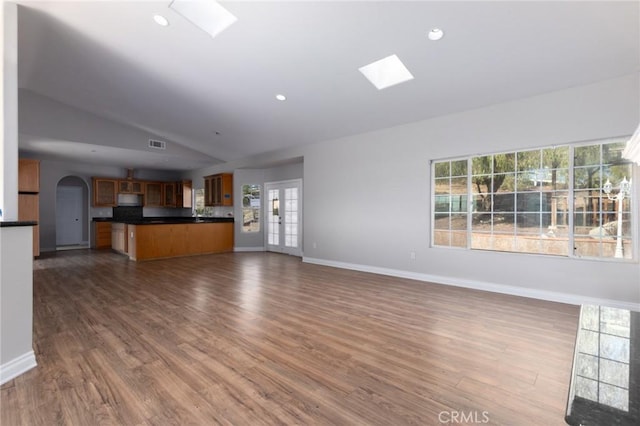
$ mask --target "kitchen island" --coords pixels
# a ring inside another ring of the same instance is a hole
[[[121,221],[113,221],[112,227],[117,233],[122,229],[125,239],[115,238],[112,242],[118,246],[113,249],[129,256],[131,260],[139,261],[166,258],[228,252],[233,251],[234,241],[234,223],[233,218],[144,218]]]

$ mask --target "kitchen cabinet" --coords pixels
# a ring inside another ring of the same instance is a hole
[[[118,193],[125,194],[144,194],[144,183],[140,181],[124,180],[120,180],[118,183]]]
[[[39,222],[39,196],[40,164],[39,160],[27,159],[19,159],[18,172],[18,220],[25,221],[34,221]],[[40,255],[39,232],[39,224],[32,227],[33,231],[33,256],[36,257]]]
[[[228,173],[204,176],[205,182],[205,206],[233,206],[233,192],[232,194],[233,175]]]
[[[163,183],[159,182],[145,182],[144,201],[144,207],[163,207]]]
[[[94,240],[95,248],[97,249],[112,248],[112,226],[111,222],[94,222]]]
[[[93,207],[113,207],[117,205],[117,190],[118,182],[116,179],[100,178],[92,178],[93,184]]]
[[[39,221],[39,194],[25,193],[19,193],[18,198],[18,219],[21,221]],[[39,245],[39,225],[36,225],[32,227],[33,229],[33,256],[39,256],[40,252]]]
[[[40,164],[39,160],[27,159],[19,159],[19,166],[18,171],[19,175],[18,180],[18,192],[23,193],[39,193],[40,168]]]
[[[192,208],[192,181],[188,180],[184,180],[177,183],[176,186],[176,193],[177,203],[176,207],[183,208]]]
[[[127,232],[129,236],[128,247],[128,254],[131,259],[136,261],[227,252],[232,252],[234,245],[234,223],[187,223],[177,224],[158,224],[128,225]]]
[[[111,235],[112,243],[112,249],[120,253],[126,254],[128,250],[127,241],[128,243],[127,232],[127,225],[123,223],[112,223],[111,227],[112,231]]]
[[[163,185],[163,203],[162,203],[164,207],[177,207],[176,186],[176,182],[164,182]]]

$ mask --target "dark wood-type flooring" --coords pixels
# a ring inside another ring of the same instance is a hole
[[[564,415],[579,307],[306,264],[294,257],[262,253],[233,253],[137,263],[109,251],[82,250],[42,256],[34,265],[34,346],[38,367],[0,387],[1,426],[66,424],[73,425],[272,425],[425,425],[456,424],[450,420],[500,425],[562,425]]]

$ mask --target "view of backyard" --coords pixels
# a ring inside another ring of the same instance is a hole
[[[567,146],[473,157],[461,160],[434,162],[434,205],[433,244],[439,246],[468,247],[474,249],[536,253],[566,256],[572,254],[589,257],[616,257],[617,227],[621,223],[622,258],[632,258],[631,199],[628,195],[624,200],[610,199],[603,190],[606,181],[610,181],[616,193],[624,179],[631,176],[632,166],[622,160],[620,154],[624,146],[623,141],[572,147]],[[570,188],[573,192],[573,201],[569,201]],[[573,168],[568,167],[573,154]]]

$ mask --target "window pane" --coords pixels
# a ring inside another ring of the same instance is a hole
[[[494,194],[493,211],[496,212],[511,212],[515,211],[515,194],[511,193],[504,194]]]
[[[472,175],[484,175],[492,173],[493,169],[492,168],[492,162],[493,156],[489,155],[490,156],[474,157],[472,159]]]
[[[260,231],[260,224],[261,196],[260,186],[253,184],[247,184],[242,186],[242,191],[243,197],[242,201],[243,223],[241,228],[242,232],[252,233]]]
[[[560,147],[544,149],[542,152],[542,167],[550,169],[565,168],[569,167],[569,146]]]
[[[456,194],[467,194],[467,181],[468,183],[467,177],[457,177],[451,179],[451,193]]]
[[[435,179],[435,194],[448,194],[450,191],[450,179],[451,178],[448,177],[444,178],[439,178]]]
[[[541,204],[541,194],[537,192],[532,193],[519,193],[516,195],[517,203],[517,211],[526,212],[539,212]]]
[[[494,192],[511,192],[515,191],[515,173],[510,173],[508,174],[498,174],[494,175]]]
[[[597,188],[599,189],[601,188],[600,181],[600,167],[583,167],[574,169],[574,188],[577,189]]]
[[[603,164],[612,164],[619,163],[623,161],[622,156],[622,152],[626,146],[626,142],[621,142],[619,143],[614,143],[606,144],[602,145],[603,160]]]
[[[450,175],[450,164],[449,160],[444,162],[438,162],[434,163],[434,168],[435,168],[434,172],[436,178],[443,177],[449,177]]]
[[[468,164],[467,160],[458,160],[460,161],[455,161],[451,162],[451,176],[467,176],[467,172]]]
[[[444,214],[440,213],[436,213],[434,217],[434,229],[449,230],[450,228],[450,216],[448,213]]]
[[[518,191],[539,191],[540,187],[538,184],[535,172],[528,171],[528,172],[517,173],[517,183],[516,181]]]
[[[506,153],[504,154],[498,154],[494,155],[494,168],[493,173],[500,173],[515,172],[515,153]]]
[[[575,147],[574,152],[574,166],[600,165],[600,145],[592,145],[590,146],[585,146]]]
[[[540,157],[541,153],[538,149],[534,151],[517,152],[518,171],[534,171],[540,169]]]

